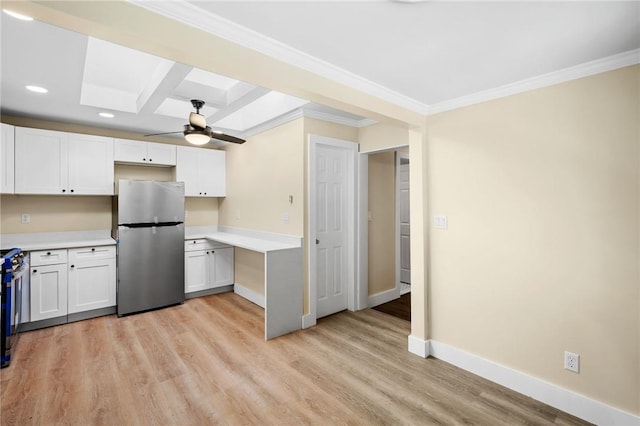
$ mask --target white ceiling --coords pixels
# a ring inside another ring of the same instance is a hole
[[[409,2],[407,1],[323,1],[280,2],[272,1],[189,1],[189,6],[224,18],[427,105],[433,105],[635,49],[640,48],[640,2],[590,1],[535,1],[531,2],[513,1],[486,2],[442,1]]]
[[[626,62],[640,63],[640,2],[587,1],[555,2],[477,2],[433,1],[417,2],[375,0],[365,1],[171,1],[153,2],[130,0],[132,3],[244,45],[325,75],[329,74],[421,112],[431,108],[541,76],[626,53]],[[319,115],[338,117],[357,126],[368,123],[364,118],[279,94],[270,90],[129,50],[41,23],[17,21],[2,14],[2,114],[33,116],[149,133],[181,129],[191,108],[188,99],[201,98],[207,102],[207,123],[233,135],[244,136],[273,118],[274,105],[282,105],[277,115],[302,107]],[[46,96],[24,92],[25,84],[38,84],[51,90]],[[106,109],[117,115],[114,119],[101,119],[96,113]]]
[[[2,114],[28,117],[124,130],[142,133],[176,132],[175,137],[180,138],[182,129],[193,109],[189,99],[201,99],[207,103],[200,111],[214,130],[241,137],[246,137],[278,118],[301,109],[356,125],[368,123],[365,118],[319,105],[294,97],[161,58],[122,46],[69,31],[42,22],[18,20],[1,13],[2,94],[1,103]],[[49,89],[47,94],[36,94],[25,90],[25,85],[35,85]],[[114,118],[104,118],[98,115],[102,112],[112,113]]]

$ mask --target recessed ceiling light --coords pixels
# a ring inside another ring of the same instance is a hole
[[[25,86],[27,90],[38,93],[47,93],[48,91],[48,90],[42,87],[32,85],[28,85],[26,86]]]
[[[3,12],[8,15],[17,19],[27,21],[33,21],[33,18],[28,16],[24,15],[5,9],[3,9]]]
[[[114,114],[105,112],[101,112],[97,114],[104,118],[114,118]]]

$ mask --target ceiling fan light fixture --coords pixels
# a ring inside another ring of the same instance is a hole
[[[210,141],[210,135],[204,131],[195,129],[190,130],[185,130],[184,133],[185,139],[190,143],[194,145],[204,145]]]

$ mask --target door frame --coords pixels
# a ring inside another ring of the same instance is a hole
[[[358,292],[360,301],[356,310],[364,309],[370,306],[368,290],[368,195],[369,188],[368,173],[369,155],[409,148],[409,144],[402,144],[359,153],[359,160],[358,189],[359,195],[357,213],[358,211],[358,234],[357,239],[358,243],[357,247],[358,259],[358,280],[356,292]],[[382,297],[386,299],[375,298],[371,302],[374,306],[400,297],[400,282],[399,249],[397,242],[395,255],[396,269],[395,273],[396,283],[395,287]],[[397,178],[394,170],[394,187],[397,191]],[[396,229],[397,237],[399,239],[399,229]],[[395,207],[397,210],[397,202]]]
[[[306,244],[308,260],[308,278],[309,286],[308,299],[309,313],[302,316],[302,327],[306,328],[315,325],[317,321],[317,288],[316,275],[317,259],[315,247],[316,235],[316,222],[317,216],[316,189],[317,177],[316,158],[318,146],[322,145],[345,150],[347,154],[347,191],[346,198],[347,202],[345,206],[347,210],[347,256],[349,260],[347,264],[347,309],[352,310],[360,309],[361,303],[357,290],[358,276],[356,247],[357,227],[357,213],[358,203],[356,202],[358,193],[357,179],[358,173],[358,143],[317,135],[309,134],[308,139],[308,151],[307,166],[308,174],[307,191],[308,195],[307,200],[308,222],[306,237]]]
[[[397,151],[395,153],[395,197],[396,195],[395,204],[395,234],[396,245],[395,249],[396,265],[396,289],[399,295],[401,290],[401,280],[402,276],[401,272],[402,268],[401,255],[401,232],[400,219],[401,201],[399,196],[400,192],[400,167],[403,159],[409,160],[409,168],[410,166],[410,155],[411,154]]]

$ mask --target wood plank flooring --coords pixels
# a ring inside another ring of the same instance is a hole
[[[383,304],[374,307],[373,309],[396,317],[402,319],[406,321],[411,321],[411,293],[406,293],[399,298]]]
[[[409,322],[372,310],[340,313],[320,320],[317,326],[265,342],[263,338],[263,310],[232,292],[190,300],[183,305],[121,318],[113,315],[21,334],[15,360],[10,367],[0,370],[1,399],[0,416],[2,425],[203,425],[211,424],[246,425],[330,425],[334,424],[367,425],[387,424],[436,425],[474,424],[481,425],[579,425],[587,423],[435,359],[422,359],[406,351]]]

